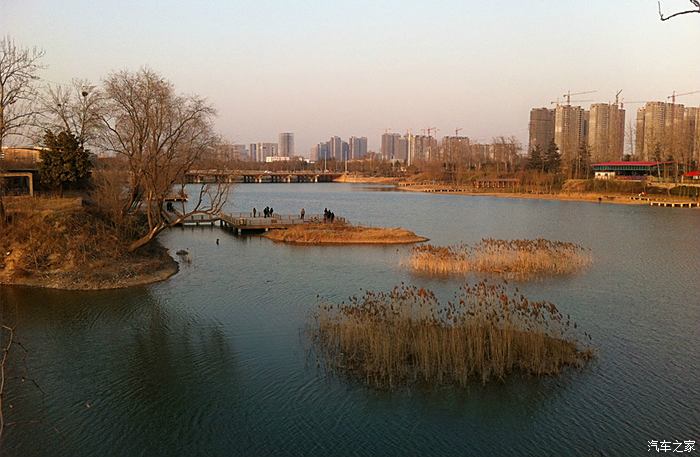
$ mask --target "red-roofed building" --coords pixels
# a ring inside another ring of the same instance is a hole
[[[683,176],[683,180],[700,180],[700,171],[696,170],[695,171],[691,171],[684,174]]]
[[[648,176],[668,176],[676,163],[672,162],[628,161],[615,161],[613,162],[606,162],[593,164],[592,168],[595,174],[595,179],[612,179],[641,180]]]

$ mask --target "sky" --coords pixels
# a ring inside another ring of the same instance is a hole
[[[612,102],[618,89],[627,101],[663,100],[675,90],[679,93],[700,90],[700,14],[681,16],[665,23],[659,20],[656,0],[509,0],[491,1],[453,0],[411,1],[245,0],[136,0],[0,0],[0,35],[9,36],[19,45],[45,49],[43,79],[56,83],[67,83],[73,78],[84,78],[98,83],[112,71],[149,67],[173,82],[179,92],[204,96],[217,110],[216,129],[234,143],[277,142],[279,132],[295,132],[297,154],[308,155],[311,146],[330,137],[368,136],[370,150],[378,150],[383,131],[421,133],[421,128],[438,127],[438,136],[453,135],[456,128],[475,141],[490,141],[492,137],[514,135],[526,144],[530,108],[549,106],[566,92],[597,91],[579,99]],[[662,0],[664,10],[687,9],[688,0]],[[700,94],[678,98],[678,103],[700,106]],[[628,120],[633,118],[639,103],[626,106]]]

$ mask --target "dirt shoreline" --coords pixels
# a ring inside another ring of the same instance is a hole
[[[399,182],[401,178],[387,177],[373,177],[352,175],[348,174],[344,174],[334,180],[333,182],[342,183],[355,183],[378,184],[395,184]]]
[[[459,191],[433,191],[428,188],[417,186],[408,186],[404,187],[397,187],[397,190],[411,192],[418,192],[435,194],[450,195],[486,196],[502,198],[521,199],[558,201],[572,201],[626,205],[644,205],[649,206],[649,201],[631,199],[636,195],[611,193],[566,193],[544,194],[532,194],[520,192],[481,192]],[[680,197],[675,200],[683,200]]]
[[[129,240],[120,234],[115,227],[84,203],[82,198],[44,197],[17,197],[6,199],[9,222],[0,227],[0,286],[16,286],[68,290],[106,290],[148,285],[168,279],[179,271],[179,264],[158,241],[133,253],[128,252]]]
[[[51,271],[40,274],[19,275],[6,272],[0,270],[0,286],[16,286],[62,290],[89,291],[123,289],[154,284],[168,279],[179,272],[179,263],[171,257],[166,248],[158,245],[153,255],[133,261],[122,261],[108,265],[97,272],[91,270],[89,273],[78,271],[63,272],[59,271]]]

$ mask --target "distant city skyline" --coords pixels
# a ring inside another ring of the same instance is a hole
[[[567,91],[598,91],[583,97],[599,103],[612,102],[618,89],[626,100],[668,101],[666,96],[699,89],[700,60],[686,46],[700,40],[700,28],[695,15],[659,22],[656,1],[589,1],[583,6],[576,2],[483,2],[467,1],[413,2],[335,2],[229,1],[152,3],[131,1],[97,4],[83,0],[67,0],[58,7],[48,0],[0,1],[0,30],[23,46],[36,46],[46,50],[44,80],[62,84],[83,77],[97,83],[112,71],[150,67],[172,82],[179,92],[203,95],[218,109],[217,129],[230,143],[278,142],[278,132],[295,132],[295,153],[308,157],[311,147],[327,137],[367,136],[369,150],[379,151],[383,132],[422,134],[420,130],[437,126],[439,137],[452,135],[456,127],[475,141],[489,142],[493,136],[515,135],[525,147],[528,143],[528,118],[531,107],[549,107]],[[685,1],[666,0],[663,7],[668,11],[685,7]],[[678,100],[688,106],[700,106],[700,94]],[[628,108],[628,120],[634,117],[636,106]],[[172,24],[187,24],[185,29],[173,29]]]

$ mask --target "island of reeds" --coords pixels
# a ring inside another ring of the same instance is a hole
[[[460,287],[453,300],[443,303],[429,290],[403,284],[388,292],[366,292],[360,297],[356,296],[341,304],[320,302],[312,333],[313,346],[318,353],[320,364],[332,372],[349,376],[374,387],[389,388],[410,384],[429,385],[451,384],[463,387],[473,381],[485,383],[491,380],[501,380],[513,373],[540,376],[557,375],[566,367],[582,367],[594,354],[588,344],[591,336],[584,332],[579,339],[577,326],[568,315],[564,316],[553,303],[541,301],[530,301],[516,289],[511,292],[506,284],[492,284],[484,282]]]
[[[323,222],[302,224],[283,230],[276,230],[268,232],[264,236],[274,241],[295,244],[318,245],[327,244],[332,245],[355,244],[409,244],[427,241],[428,239],[417,235],[413,232],[402,228],[369,227],[336,221],[332,223]]]
[[[495,274],[514,279],[530,279],[543,276],[572,274],[585,268],[591,261],[590,252],[578,244],[544,239],[527,239],[503,240],[487,238],[474,245],[464,244],[448,246],[422,245],[413,249],[408,263],[413,272],[438,275],[463,275],[471,272]]]

